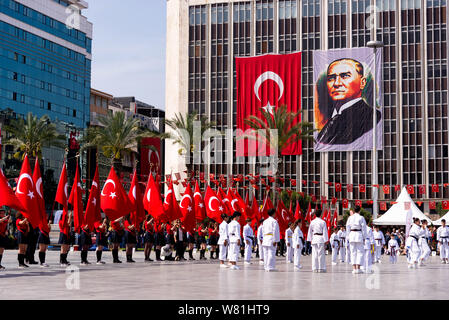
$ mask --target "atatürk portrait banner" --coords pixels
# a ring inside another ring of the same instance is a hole
[[[354,151],[373,150],[373,112],[374,64],[374,50],[369,48],[354,48],[352,49],[344,49],[320,51],[313,51],[314,112],[314,125],[317,130],[314,134],[315,142],[315,151],[319,152],[336,151]],[[382,77],[381,58],[381,49],[377,49],[376,58],[376,83],[377,101],[375,109],[376,123],[377,149],[382,150],[383,127],[382,122],[382,100],[381,81]]]

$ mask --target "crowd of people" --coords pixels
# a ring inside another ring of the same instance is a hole
[[[136,247],[144,249],[144,262],[195,260],[193,253],[197,249],[200,260],[220,260],[220,266],[238,270],[237,262],[241,256],[245,264],[251,264],[253,255],[267,271],[275,270],[276,256],[284,256],[287,263],[293,263],[296,271],[301,269],[301,256],[312,254],[312,270],[316,272],[326,272],[325,253],[332,254],[332,265],[347,262],[353,265],[353,273],[372,273],[371,264],[380,263],[382,254],[390,255],[390,263],[396,263],[398,255],[406,255],[409,268],[422,267],[432,251],[439,250],[442,263],[448,263],[449,251],[448,243],[449,228],[443,219],[441,227],[428,226],[425,220],[415,219],[407,238],[403,229],[387,229],[384,234],[378,226],[369,227],[360,212],[360,207],[356,207],[355,211],[351,210],[346,225],[340,225],[328,235],[326,223],[321,217],[321,211],[317,210],[306,235],[302,233],[302,220],[290,222],[287,229],[281,234],[275,217],[276,211],[273,209],[268,212],[268,218],[255,224],[249,218],[244,225],[239,222],[241,214],[236,211],[231,217],[223,213],[221,225],[212,219],[198,223],[192,231],[187,231],[179,219],[171,223],[155,220],[149,214],[141,225],[135,226],[132,222],[129,215],[112,221],[106,217],[96,223],[92,231],[85,224],[76,234],[73,229],[73,217],[71,212],[61,218],[59,224],[60,266],[71,265],[67,258],[71,246],[75,246],[80,252],[81,265],[89,265],[88,254],[89,250],[95,250],[96,262],[99,266],[105,263],[102,259],[104,249],[111,251],[113,263],[123,263],[119,258],[120,247],[125,249],[127,263],[134,263],[133,252]],[[0,270],[5,268],[1,265],[4,248],[8,246],[8,234],[14,234],[18,245],[18,256],[19,268],[27,268],[29,264],[38,264],[44,268],[49,267],[45,260],[50,240],[50,224],[33,229],[28,221],[19,212],[16,216],[6,215],[6,210],[0,210]],[[39,262],[35,261],[35,252],[37,248]],[[205,257],[208,250],[210,257]]]

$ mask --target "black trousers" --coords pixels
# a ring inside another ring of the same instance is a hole
[[[176,256],[181,257],[183,257],[185,249],[184,242],[185,241],[177,241],[175,244]]]
[[[34,261],[34,257],[37,245],[37,242],[39,234],[39,229],[37,228],[32,230],[31,230],[28,235],[28,245],[26,253],[26,259],[29,261]]]

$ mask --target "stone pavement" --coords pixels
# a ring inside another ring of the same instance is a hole
[[[104,252],[103,257],[107,264],[100,266],[94,264],[87,266],[80,266],[79,252],[70,252],[68,259],[72,264],[71,269],[67,270],[59,266],[59,252],[51,251],[47,253],[47,262],[51,267],[45,270],[36,265],[24,270],[18,269],[17,252],[9,250],[4,252],[2,264],[7,269],[0,272],[0,293],[2,300],[9,299],[159,299],[167,300],[176,299],[210,300],[221,299],[225,300],[246,299],[250,300],[305,299],[447,299],[449,295],[449,264],[441,264],[438,257],[431,257],[426,266],[416,270],[407,268],[405,257],[401,256],[397,265],[388,264],[388,256],[383,256],[383,263],[374,265],[376,272],[370,275],[366,274],[352,275],[351,266],[346,263],[340,263],[335,266],[330,266],[330,255],[326,256],[328,273],[311,273],[311,256],[302,257],[303,270],[294,272],[292,264],[286,264],[284,259],[278,258],[277,264],[278,272],[265,272],[258,262],[251,265],[245,265],[239,260],[240,270],[219,269],[217,260],[176,262],[172,261],[143,263],[143,252],[136,252],[133,257],[136,263],[111,264],[111,252]],[[95,251],[89,253],[90,263],[95,261]],[[124,252],[120,252],[121,261],[126,261]],[[154,258],[154,251],[150,257]]]

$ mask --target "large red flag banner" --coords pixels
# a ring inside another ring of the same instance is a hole
[[[251,115],[262,117],[262,110],[272,114],[274,110],[283,105],[287,106],[287,111],[297,113],[301,110],[300,106],[301,100],[301,52],[296,53],[281,55],[270,54],[256,57],[244,57],[236,58],[237,86],[237,128],[244,131],[250,128],[243,121]],[[301,141],[287,145],[282,151],[282,155],[297,155],[302,154]],[[250,144],[246,142],[237,144],[237,156],[255,156],[254,151]],[[299,114],[295,123],[302,121]]]

